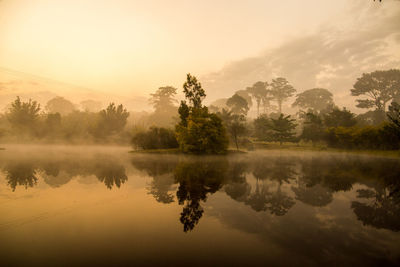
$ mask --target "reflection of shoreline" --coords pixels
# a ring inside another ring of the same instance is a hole
[[[292,154],[265,154],[255,153],[256,157],[249,154],[226,157],[213,156],[147,155],[134,155],[130,157],[132,166],[139,172],[144,172],[153,179],[147,186],[147,190],[157,202],[167,204],[175,202],[183,206],[180,218],[185,231],[193,230],[203,216],[205,203],[208,197],[218,191],[223,192],[234,200],[257,212],[266,212],[274,216],[285,216],[298,202],[313,207],[325,207],[333,201],[335,192],[344,192],[352,190],[355,183],[365,186],[366,190],[357,190],[357,196],[349,207],[364,225],[399,231],[400,211],[400,166],[398,160],[379,158],[358,157],[331,155],[314,157],[310,155],[299,157]],[[9,157],[5,154],[1,155],[0,166],[4,174],[6,184],[14,191],[17,187],[28,189],[35,186],[40,178],[51,187],[61,187],[70,182],[73,177],[94,177],[109,189],[120,188],[128,179],[126,172],[127,167],[125,159],[110,154],[96,154],[76,157],[77,154],[61,153],[56,158],[57,152],[53,150],[49,155],[28,155]]]

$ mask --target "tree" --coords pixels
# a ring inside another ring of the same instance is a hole
[[[265,95],[266,89],[266,83],[264,82],[258,81],[252,86],[247,88],[246,91],[248,91],[251,96],[256,100],[257,106],[257,118],[259,115],[259,108],[264,95]]]
[[[234,93],[242,97],[247,101],[248,105],[249,108],[253,107],[251,106],[253,105],[251,96],[250,96],[248,91],[244,90],[239,90]]]
[[[150,102],[153,106],[156,112],[160,112],[165,111],[165,109],[175,108],[174,103],[178,102],[174,99],[177,89],[171,86],[165,86],[158,88],[158,89],[155,93],[151,94]]]
[[[265,115],[261,115],[253,121],[254,127],[254,133],[255,137],[259,140],[264,140],[264,141],[268,140],[269,135],[270,131],[270,122],[269,118]]]
[[[244,115],[236,114],[232,114],[232,112],[224,110],[223,108],[222,112],[218,113],[219,116],[222,120],[228,132],[233,139],[234,142],[236,146],[237,150],[239,150],[238,140],[240,136],[241,136],[246,133],[246,127],[245,125],[246,119]]]
[[[400,70],[396,69],[392,69],[385,71],[376,71],[369,73],[364,73],[362,77],[358,78],[356,83],[353,85],[353,89],[351,89],[351,94],[354,96],[366,96],[368,99],[357,99],[357,107],[362,108],[375,108],[384,112],[386,111],[386,104],[390,101],[399,97],[400,95]]]
[[[187,73],[187,79],[183,86],[184,91],[186,99],[188,99],[189,103],[192,105],[193,109],[198,109],[202,107],[202,101],[206,96],[205,92],[201,85],[201,83],[197,81],[197,78],[189,73],[188,75]]]
[[[281,113],[278,119],[274,119],[272,118],[270,119],[271,123],[270,125],[272,132],[272,137],[275,141],[279,141],[281,146],[283,142],[284,141],[288,141],[292,139],[293,139],[294,135],[293,131],[297,125],[293,122],[296,120],[292,119],[290,115],[285,116]]]
[[[167,86],[161,87],[153,94],[152,93],[149,102],[153,105],[155,112],[150,117],[151,122],[157,125],[166,127],[173,126],[174,118],[177,114],[177,108],[174,104],[177,102],[174,98],[176,94],[177,89],[171,86]]]
[[[318,115],[310,112],[306,113],[302,133],[300,137],[301,138],[308,141],[312,141],[313,144],[318,141],[322,140],[324,133],[325,128],[324,127],[322,118]]]
[[[285,78],[279,77],[280,78],[273,79],[271,85],[270,83],[271,89],[271,94],[274,100],[276,100],[278,105],[278,109],[280,114],[282,113],[282,103],[288,98],[292,96],[296,91],[296,89],[291,85],[289,83]]]
[[[327,108],[328,106],[333,105],[333,94],[326,89],[320,88],[313,88],[315,89],[310,89],[303,92],[297,95],[295,102],[291,105],[294,107],[298,106],[299,107],[305,110],[310,109],[311,109],[318,112]]]
[[[228,139],[226,135],[226,131],[221,119],[215,113],[209,113],[208,108],[202,105],[202,101],[206,95],[204,90],[201,85],[194,76],[187,74],[187,79],[183,86],[185,95],[188,102],[182,101],[178,110],[181,121],[176,126],[176,134],[180,149],[186,153],[195,153],[199,154],[204,153],[225,153],[228,145]]]
[[[227,105],[230,109],[233,114],[246,116],[249,109],[248,104],[248,103],[245,98],[242,97],[235,93],[232,97],[227,100]]]
[[[345,108],[344,107],[341,111],[340,109],[336,107],[331,112],[324,115],[324,122],[327,127],[341,127],[339,126],[345,127],[349,127],[353,126],[358,122],[355,118],[355,114],[349,111]]]
[[[61,115],[65,115],[70,113],[75,110],[75,107],[73,103],[63,97],[57,96],[47,102],[45,109],[50,113],[60,113]]]
[[[7,119],[16,130],[23,131],[32,131],[39,118],[40,106],[36,101],[32,101],[30,98],[28,102],[22,102],[18,96],[17,99],[12,103],[7,115]]]
[[[102,137],[116,133],[121,132],[126,125],[129,114],[122,104],[117,106],[111,102],[107,108],[99,112],[99,120],[95,130],[95,135]]]
[[[388,117],[393,124],[400,130],[400,104],[396,103],[397,102],[392,102],[390,106],[389,105],[389,110],[387,114]]]

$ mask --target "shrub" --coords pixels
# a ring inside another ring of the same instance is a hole
[[[144,132],[137,133],[132,139],[132,144],[138,148],[147,149],[159,149],[174,148],[178,148],[178,144],[175,135],[174,131],[166,128],[151,127],[148,131]]]

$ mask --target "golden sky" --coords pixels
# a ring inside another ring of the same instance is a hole
[[[185,1],[78,0],[0,0],[0,66],[26,72],[104,91],[118,92],[124,94],[147,95],[158,87],[164,85],[182,86],[187,71],[199,76],[219,70],[233,61],[257,55],[266,49],[276,47],[294,38],[313,33],[326,23],[343,22],[343,13],[348,7],[349,0],[319,0],[241,1],[237,0]]]

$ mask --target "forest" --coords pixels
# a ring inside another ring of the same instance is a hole
[[[104,109],[100,109],[88,100],[80,109],[70,101],[60,96],[50,99],[44,108],[34,99],[24,101],[17,97],[0,117],[0,137],[2,143],[32,143],[108,144],[131,145],[136,150],[173,149],[186,153],[199,154],[216,154],[225,153],[229,150],[251,150],[275,144],[277,148],[289,144],[307,147],[370,150],[399,150],[400,144],[400,70],[392,69],[363,73],[355,82],[349,93],[358,98],[355,103],[358,108],[366,109],[366,113],[354,114],[345,107],[335,105],[333,93],[323,88],[312,88],[301,91],[293,87],[285,77],[278,77],[269,81],[258,81],[241,90],[236,91],[230,98],[216,100],[207,106],[203,103],[207,93],[195,76],[188,74],[183,86],[184,99],[179,104],[176,98],[178,89],[171,86],[162,86],[150,95],[149,103],[153,106],[154,112],[129,112],[122,104],[111,103]],[[295,99],[291,105],[298,111],[294,114],[285,113],[284,104],[291,99]],[[248,116],[251,109],[256,110],[256,117]]]

